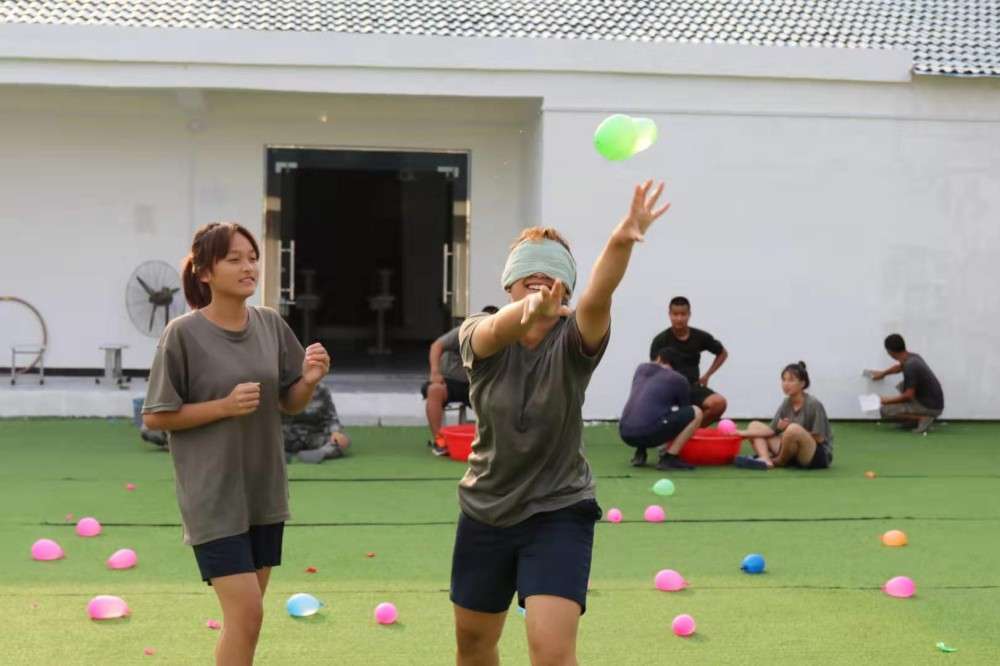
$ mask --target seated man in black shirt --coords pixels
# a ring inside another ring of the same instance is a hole
[[[728,353],[720,342],[707,332],[696,328],[689,327],[690,303],[688,299],[682,296],[672,298],[669,304],[669,314],[671,327],[661,332],[653,339],[650,349],[650,360],[653,361],[661,348],[669,348],[678,352],[677,363],[674,368],[689,380],[691,387],[691,400],[693,404],[699,406],[703,412],[702,425],[707,426],[720,418],[727,408],[727,402],[725,398],[708,387],[709,380],[728,358]],[[708,351],[716,356],[705,375],[700,375],[700,359],[702,351]]]
[[[905,428],[914,428],[918,434],[926,433],[936,417],[940,415],[944,408],[944,398],[941,385],[934,373],[919,354],[907,351],[904,339],[898,334],[890,334],[884,341],[885,350],[897,363],[886,370],[866,370],[865,374],[875,380],[880,380],[890,374],[903,373],[903,380],[897,387],[901,394],[893,396],[881,396],[881,415],[883,419],[900,421]]]

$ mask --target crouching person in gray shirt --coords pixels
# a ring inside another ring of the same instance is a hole
[[[900,393],[897,395],[881,397],[881,418],[888,420],[899,421],[902,428],[912,429],[919,435],[927,432],[936,418],[944,411],[944,399],[942,387],[936,376],[921,356],[907,350],[904,339],[898,334],[890,334],[884,341],[885,350],[897,363],[891,367],[880,371],[869,370],[864,373],[877,381],[891,374],[903,373],[903,380],[897,387]]]

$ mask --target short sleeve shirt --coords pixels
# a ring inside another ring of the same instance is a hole
[[[460,353],[459,336],[460,327],[456,327],[438,338],[437,342],[442,345],[442,353],[439,366],[440,373],[446,379],[467,384],[469,383],[469,377],[463,365]]]
[[[707,351],[715,355],[720,354],[725,347],[709,333],[700,329],[689,327],[689,337],[685,340],[679,340],[671,327],[659,333],[653,340],[650,349],[650,361],[655,360],[659,350],[666,347],[674,350],[679,354],[679,359],[674,368],[688,379],[691,384],[696,383],[700,377],[700,358],[702,352]]]
[[[610,335],[606,335],[594,355],[586,354],[575,314],[561,319],[534,350],[515,343],[488,358],[477,358],[472,348],[472,333],[489,315],[481,312],[463,322],[460,334],[462,357],[470,377],[470,399],[478,420],[468,468],[459,485],[459,501],[462,511],[473,519],[498,527],[507,527],[521,522],[537,513],[557,510],[595,496],[595,486],[591,469],[584,455],[582,409],[586,387],[604,353]]]
[[[197,310],[172,320],[162,334],[152,364],[143,413],[178,411],[182,405],[206,402],[227,397],[238,383],[260,382],[262,399],[255,413],[222,419],[202,426],[170,433],[170,450],[175,472],[175,485],[184,531],[184,543],[195,545],[245,532],[252,526],[289,520],[287,479],[278,399],[300,378],[304,352],[293,332],[275,311],[261,307],[249,307],[247,327],[241,331],[222,329]]]
[[[675,408],[691,405],[691,388],[686,378],[678,372],[657,363],[644,363],[639,366],[634,374],[631,390],[619,423],[619,430],[623,437],[645,437],[661,428],[663,421]]]
[[[902,365],[903,375],[903,391],[913,388],[915,392],[914,397],[918,403],[931,410],[944,410],[944,399],[942,387],[936,376],[919,354],[910,353]]]
[[[786,398],[779,407],[771,421],[770,428],[778,433],[778,424],[780,420],[786,419],[801,426],[808,432],[821,435],[832,451],[833,444],[833,433],[823,405],[819,400],[806,392],[804,403],[798,411],[794,410],[790,398]]]

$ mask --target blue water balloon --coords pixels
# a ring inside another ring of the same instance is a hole
[[[765,569],[765,560],[762,555],[754,553],[746,556],[742,561],[741,568],[745,573],[752,574],[757,574],[762,573]]]
[[[287,612],[293,617],[306,617],[314,615],[324,605],[318,599],[311,595],[306,593],[297,593],[288,598],[286,605]]]

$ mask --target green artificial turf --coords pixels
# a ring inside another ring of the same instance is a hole
[[[582,664],[1000,664],[1000,425],[948,423],[925,438],[872,424],[836,424],[835,467],[824,472],[781,470],[764,473],[718,467],[666,474],[628,467],[629,452],[609,425],[586,428],[585,434],[603,508],[620,507],[626,521],[598,524],[587,614],[580,625],[579,656]],[[134,428],[124,421],[0,421],[0,664],[209,664],[216,635],[204,621],[221,618],[213,592],[199,581],[191,550],[181,543],[169,456],[140,441]],[[452,615],[447,593],[456,508],[455,486],[464,466],[429,455],[422,428],[354,428],[352,456],[320,465],[290,465],[293,520],[286,529],[284,563],[272,576],[257,664],[454,664]],[[86,619],[86,602],[97,593],[123,596],[133,611],[127,620],[97,623]],[[528,664],[522,616],[510,612],[500,650],[503,663]],[[311,592],[327,604],[317,617],[299,621],[284,614],[284,599],[298,591]],[[68,555],[62,562],[32,562],[30,544],[42,536],[58,540]],[[914,578],[918,595],[906,601],[885,596],[878,588],[895,574]],[[678,569],[691,585],[681,593],[655,591],[652,577],[661,568]],[[135,548],[140,564],[131,571],[108,571],[103,562],[116,548]],[[67,517],[96,516],[104,525],[103,535],[92,539],[77,538]],[[388,599],[400,609],[399,624],[383,628],[372,621],[373,606]],[[694,615],[699,631],[687,640],[671,635],[669,621],[680,612]],[[741,558],[752,551],[766,555],[767,573],[754,577],[739,572]],[[881,546],[878,535],[892,528],[905,530],[911,544],[894,549]],[[661,525],[641,521],[645,505],[662,503],[669,519]],[[676,482],[676,495],[659,499],[649,488],[664,475]],[[934,647],[940,640],[959,651],[946,655]]]

